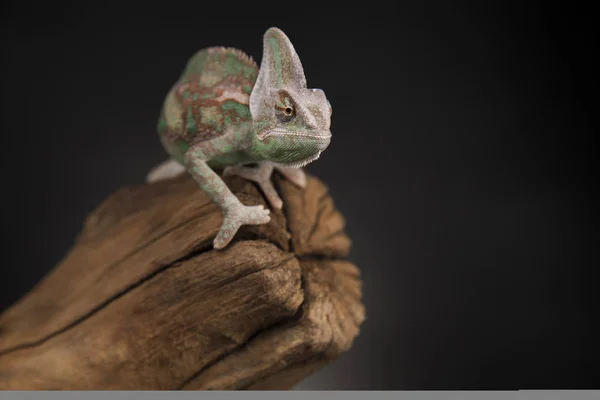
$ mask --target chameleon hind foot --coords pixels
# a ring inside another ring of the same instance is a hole
[[[235,206],[229,208],[224,211],[224,220],[220,230],[213,242],[214,247],[217,249],[222,249],[231,241],[239,229],[243,225],[259,225],[268,223],[270,220],[270,210],[266,209],[261,205],[257,206],[246,206],[238,202]]]
[[[276,209],[281,209],[283,204],[281,199],[271,181],[271,177],[274,167],[270,162],[259,162],[257,167],[249,167],[241,165],[230,166],[225,168],[223,172],[223,176],[231,176],[236,175],[251,181],[257,183],[270,204]]]
[[[185,167],[173,159],[169,159],[156,166],[151,170],[148,173],[146,177],[146,182],[150,183],[166,179],[174,178],[174,177],[179,175],[186,171]]]

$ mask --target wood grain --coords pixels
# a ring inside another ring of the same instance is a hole
[[[274,179],[285,205],[282,211],[272,211],[271,223],[259,226],[244,226],[230,245],[223,250],[213,250],[212,243],[222,221],[222,214],[189,176],[184,175],[174,179],[122,189],[112,194],[89,215],[74,245],[59,264],[26,295],[0,316],[0,389],[287,389],[350,348],[365,318],[359,270],[347,260],[351,242],[344,230],[344,218],[336,209],[325,185],[315,177],[309,176],[307,189],[300,189],[277,175]],[[268,204],[255,185],[240,178],[232,177],[225,180],[244,204]]]

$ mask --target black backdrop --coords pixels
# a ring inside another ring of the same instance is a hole
[[[165,2],[134,7],[123,3],[53,3],[3,2],[0,29],[2,38],[1,81],[2,242],[0,284],[0,309],[5,309],[36,283],[69,249],[85,215],[118,186],[141,183],[147,171],[165,158],[154,129],[162,99],[192,52],[212,44],[239,47],[260,61],[263,32],[270,26],[278,26],[290,36],[303,62],[309,86],[323,88],[333,106],[332,145],[308,170],[328,183],[338,208],[345,214],[354,245],[351,257],[362,269],[368,318],[351,351],[298,386],[302,389],[452,389],[599,388],[597,328],[598,236],[594,170],[597,154],[593,100],[593,13],[572,2],[556,8],[523,2],[418,2],[386,8],[367,4],[353,10],[347,1],[336,6],[290,2],[256,3],[243,10],[231,3],[191,3]]]

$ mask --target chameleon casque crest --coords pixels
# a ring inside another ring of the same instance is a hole
[[[300,60],[290,40],[280,29],[274,27],[267,30],[263,38],[263,57],[260,67],[247,55],[238,49],[222,47],[212,47],[200,50],[191,57],[179,79],[166,96],[159,118],[158,131],[162,144],[171,158],[151,171],[146,180],[154,181],[175,176],[187,170],[199,185],[222,210],[224,221],[214,241],[214,248],[221,249],[228,245],[242,225],[264,224],[270,221],[270,211],[262,206],[244,206],[212,168],[223,168],[223,176],[237,175],[257,183],[273,208],[280,209],[283,204],[271,181],[271,173],[276,169],[287,179],[301,187],[305,187],[306,179],[301,167],[317,159],[331,141],[330,124],[332,109],[322,89],[308,89]]]

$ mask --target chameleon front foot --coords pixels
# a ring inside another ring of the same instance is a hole
[[[236,175],[251,181],[257,183],[268,201],[274,209],[281,209],[283,204],[283,203],[271,181],[272,172],[274,168],[271,163],[262,162],[256,167],[248,167],[241,165],[230,166],[225,168],[223,172],[224,176],[229,176]]]
[[[257,206],[246,206],[240,203],[224,211],[224,221],[219,232],[213,242],[214,247],[217,249],[221,249],[228,245],[242,225],[259,225],[268,223],[270,220],[270,210],[266,209],[261,205]]]

